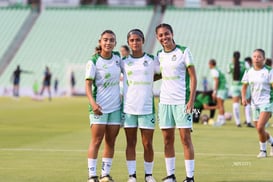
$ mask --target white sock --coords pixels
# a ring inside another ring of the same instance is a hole
[[[192,178],[194,175],[194,166],[195,168],[194,164],[194,160],[185,160],[185,165],[187,177]]]
[[[271,136],[268,137],[270,138],[266,141],[271,145],[273,145],[273,137]]]
[[[247,104],[245,107],[245,113],[246,121],[247,123],[251,123],[251,108],[250,104]]]
[[[96,169],[97,163],[97,159],[88,158],[88,173],[89,177],[96,176]]]
[[[239,125],[240,123],[240,107],[239,103],[233,103],[233,113],[236,125]]]
[[[259,142],[260,146],[260,150],[262,151],[266,151],[266,142],[262,143],[263,142]]]
[[[136,173],[136,160],[127,160],[126,163],[127,163],[127,167],[129,175],[132,175]]]
[[[110,174],[110,172],[112,164],[112,158],[102,158],[102,163],[101,176],[105,176]]]
[[[173,174],[175,174],[175,157],[171,157],[173,158],[165,158],[165,162],[166,166],[167,176],[169,176]]]
[[[218,122],[225,123],[225,119],[224,115],[218,115]]]
[[[154,162],[148,162],[144,161],[144,164],[145,174],[152,174],[153,172],[153,170]]]

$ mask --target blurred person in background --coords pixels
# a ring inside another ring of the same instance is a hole
[[[122,45],[120,48],[120,53],[122,58],[126,57],[130,55],[130,50],[128,46],[126,45]]]
[[[259,137],[260,152],[256,157],[261,158],[267,157],[266,142],[268,142],[271,146],[270,156],[273,156],[273,139],[271,135],[265,130],[266,125],[272,114],[273,110],[273,101],[272,97],[273,89],[273,69],[265,64],[265,51],[261,49],[255,49],[252,55],[253,66],[248,70],[244,73],[242,80],[243,84],[242,89],[242,104],[245,105],[249,103],[246,96],[247,92],[247,88],[250,87],[251,93],[251,104],[253,120]]]
[[[19,97],[20,82],[21,74],[22,73],[34,73],[30,71],[23,70],[20,68],[20,64],[19,66],[18,64],[12,75],[13,89],[13,96],[15,97]]]
[[[209,60],[209,67],[211,76],[213,79],[213,89],[212,98],[216,101],[218,109],[218,118],[216,123],[214,123],[218,126],[225,124],[225,115],[224,117],[225,112],[224,103],[225,99],[227,99],[227,84],[226,79],[224,73],[216,66],[216,62],[214,59],[210,59],[212,60]]]
[[[50,71],[48,66],[46,66],[44,74],[43,83],[42,88],[40,92],[40,96],[41,94],[42,96],[45,89],[48,91],[48,97],[50,101],[51,99],[51,81],[52,75]]]
[[[76,81],[75,76],[73,71],[72,70],[70,77],[71,93],[72,95],[75,94],[75,89]]]
[[[119,132],[121,121],[121,105],[119,83],[121,69],[120,67],[121,59],[118,52],[113,52],[113,50],[116,45],[116,36],[114,32],[110,30],[105,30],[100,36],[98,49],[100,51],[93,55],[86,65],[85,84],[86,95],[89,102],[89,114],[91,138],[88,151],[88,182],[114,182],[113,178],[110,175],[114,154],[116,138]],[[104,138],[104,147],[102,157],[102,166],[100,179],[97,175],[97,160],[99,149],[103,140]]]
[[[237,127],[241,127],[240,110],[241,93],[242,83],[241,81],[244,73],[246,69],[244,61],[240,61],[240,53],[239,51],[235,51],[233,54],[233,58],[231,63],[228,65],[228,69],[227,72],[232,75],[231,93],[233,104],[233,114]],[[245,109],[245,113],[246,123],[247,127],[254,127],[251,122],[251,109],[250,104],[248,104],[243,108]]]

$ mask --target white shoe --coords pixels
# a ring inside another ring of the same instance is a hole
[[[107,176],[100,177],[99,182],[114,182],[113,178],[109,175],[105,175]]]
[[[129,177],[128,181],[126,182],[136,182],[136,178],[134,177]]]
[[[266,158],[267,156],[266,151],[260,151],[260,152],[257,156],[257,158]]]
[[[156,182],[156,181],[153,176],[149,176],[145,177],[145,182]]]

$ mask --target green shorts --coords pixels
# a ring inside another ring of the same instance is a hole
[[[193,122],[192,118],[192,114],[186,113],[184,105],[171,105],[163,104],[159,103],[158,113],[159,121],[159,127],[162,129],[175,128],[192,128],[192,124]]]
[[[227,99],[228,92],[226,91],[228,90],[217,90],[217,95],[216,96],[217,98],[221,98],[223,100]]]
[[[135,128],[150,129],[154,129],[155,127],[155,114],[139,115],[135,115],[124,113],[124,122],[123,127],[126,128]]]
[[[91,114],[89,115],[90,123],[90,127],[93,124],[98,124],[115,125],[121,125],[121,110],[118,110],[113,112],[100,115]]]
[[[273,111],[273,103],[269,103],[258,107],[252,107],[252,115],[253,121],[258,121],[259,119],[260,113],[263,112],[268,112],[272,113]]]
[[[241,96],[241,93],[242,85],[231,85],[230,92],[231,92],[231,96],[233,97],[237,97]]]

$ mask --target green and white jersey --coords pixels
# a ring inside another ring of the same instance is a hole
[[[189,99],[190,93],[190,78],[187,69],[189,66],[193,66],[193,59],[189,48],[176,45],[175,49],[169,52],[165,52],[164,50],[160,50],[157,54],[160,65],[161,72],[162,76],[162,81],[160,95],[160,103],[162,104],[175,105],[186,104]]]
[[[123,95],[124,101],[123,105],[125,113],[137,115],[143,115],[150,114],[154,113],[153,96],[153,84],[154,74],[160,72],[159,67],[159,63],[156,63],[153,56],[146,53],[141,57],[137,58],[130,55],[122,60],[122,70],[124,77]]]
[[[227,89],[227,85],[225,84],[227,84],[225,76],[221,70],[216,67],[212,69],[211,68],[210,72],[214,82],[214,78],[218,78],[218,89],[216,90],[225,90]],[[213,83],[214,85],[216,84],[214,83]]]
[[[272,86],[273,80],[273,71],[271,67],[265,65],[261,70],[255,70],[253,67],[246,71],[244,75],[242,80],[243,84],[247,84],[250,86],[251,94],[251,105],[254,107],[259,106],[273,102],[273,90],[271,84]]]
[[[230,74],[231,74],[232,80],[232,85],[242,85],[241,81],[243,76],[246,69],[246,63],[244,61],[240,61],[240,67],[239,80],[233,80],[234,68],[234,63],[230,63],[228,66],[227,72]]]
[[[93,80],[93,96],[96,101],[102,108],[102,113],[110,113],[117,110],[121,109],[120,93],[120,89],[119,85],[121,69],[120,67],[121,59],[118,52],[113,52],[111,59],[106,59],[102,58],[99,54],[96,54],[87,62],[86,67],[85,79],[88,80],[88,79]],[[92,111],[92,107],[89,107],[91,113]]]

